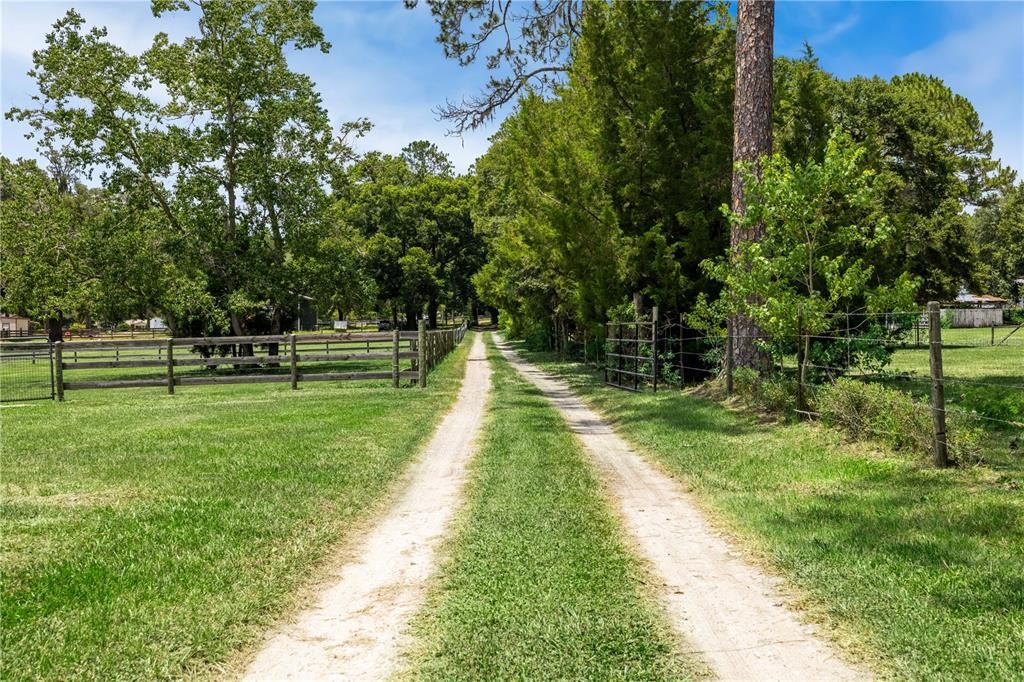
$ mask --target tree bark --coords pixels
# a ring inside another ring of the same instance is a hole
[[[755,175],[760,178],[760,160],[772,152],[773,50],[774,0],[738,0],[738,12],[735,65],[734,138],[732,193],[731,205],[733,212],[743,215],[746,209],[742,179],[738,171],[738,165],[752,163]],[[734,337],[733,358],[735,366],[762,367],[766,361],[755,343],[762,332],[752,319],[742,314],[735,314],[730,321],[729,332]],[[747,227],[733,226],[730,237],[731,250],[735,253],[741,243],[748,241],[761,241],[764,233],[763,223]]]

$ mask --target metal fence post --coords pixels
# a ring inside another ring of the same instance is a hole
[[[685,381],[684,364],[685,366],[684,357],[684,317],[683,313],[679,313],[678,342],[678,358],[679,368],[680,390],[684,387]]]
[[[604,379],[604,383],[607,384],[609,375],[608,372],[608,365],[607,354],[605,354],[603,365]],[[602,327],[603,332],[603,336],[602,345],[607,344],[607,323]],[[598,362],[600,362],[600,347],[598,351],[597,358]]]
[[[941,323],[939,302],[928,302],[930,372],[931,376],[931,402],[933,421],[933,454],[934,464],[938,467],[948,467],[948,455],[945,412],[942,358]]]
[[[652,309],[652,329],[651,333],[652,355],[652,361],[653,391],[657,393],[658,361],[658,338],[657,334],[658,326],[658,308],[655,304]]]
[[[169,339],[167,343],[167,351],[166,355],[167,363],[167,391],[168,395],[174,395],[174,370],[173,347],[173,339]]]
[[[292,390],[298,390],[298,376],[297,353],[297,347],[296,334],[292,332],[289,337],[290,347],[290,362],[291,384]]]
[[[392,342],[392,383],[394,388],[399,388],[399,355],[400,333],[397,327],[393,329]]]
[[[58,340],[53,344],[54,352],[54,361],[55,383],[56,393],[58,401],[64,401],[63,359],[62,353],[63,349],[63,341]]]
[[[620,322],[618,326],[618,339],[616,345],[617,361],[618,370],[616,374],[616,385],[622,386],[623,366],[624,368],[623,347],[624,331],[623,324]]]
[[[418,383],[420,388],[426,388],[426,383],[427,369],[425,320],[420,319],[418,322],[417,347],[418,353]]]
[[[640,332],[640,328],[639,321],[634,322],[633,353],[633,385],[634,391],[639,391],[639,380]]]

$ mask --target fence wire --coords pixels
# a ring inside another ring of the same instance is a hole
[[[949,328],[945,322],[938,325],[941,342],[931,343],[929,318],[925,310],[872,313],[831,313],[817,330],[802,329],[788,338],[735,334],[709,335],[687,326],[681,318],[613,322],[606,324],[603,342],[605,380],[609,385],[631,390],[681,387],[718,378],[732,391],[734,378],[737,390],[750,390],[748,376],[731,371],[727,349],[754,343],[760,356],[759,381],[776,382],[775,391],[788,391],[796,406],[796,414],[819,419],[818,398],[822,389],[842,379],[885,385],[910,396],[910,412],[949,417],[945,433],[934,433],[935,442],[944,441],[950,455],[970,459],[969,448],[960,441],[966,426],[984,434],[985,447],[1018,448],[1024,435],[1024,335],[1019,324],[976,328]],[[858,431],[873,436],[907,439],[907,434],[864,424]],[[935,375],[931,367],[932,350],[939,354],[943,371]],[[945,404],[933,406],[933,388],[942,388]]]

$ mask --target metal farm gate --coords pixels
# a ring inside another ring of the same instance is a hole
[[[723,339],[713,338],[684,324],[681,314],[678,320],[660,320],[655,306],[651,320],[612,321],[605,324],[605,353],[604,378],[606,385],[637,392],[648,385],[656,392],[660,386],[684,386],[718,374],[723,350]]]
[[[605,323],[605,338],[606,344],[604,378],[606,384],[619,388],[638,391],[643,384],[650,382],[657,391],[656,353],[657,323],[648,321],[620,321]]]
[[[0,340],[0,402],[24,401],[54,398],[53,346],[46,337],[20,337]]]

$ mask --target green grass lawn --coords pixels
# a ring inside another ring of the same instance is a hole
[[[259,637],[292,603],[296,588],[316,573],[316,563],[377,505],[455,396],[470,343],[469,338],[431,374],[430,389],[393,389],[381,383],[313,383],[296,392],[281,384],[184,387],[171,397],[161,389],[125,389],[71,392],[66,403],[43,402],[1,409],[3,447],[2,464],[2,669],[2,679],[146,679],[211,674]]]
[[[1002,345],[991,345],[991,330],[987,328],[975,329],[942,329],[946,409],[984,433],[982,456],[989,465],[1013,467],[1024,454],[1024,396],[1024,330],[1018,332]],[[895,351],[888,370],[909,378],[889,380],[884,382],[925,399],[930,390],[929,353],[927,349],[906,348]],[[995,340],[997,344],[1013,327],[996,328]]]
[[[618,524],[611,515],[584,454],[556,410],[489,345],[489,356],[494,368],[494,391],[480,451],[473,463],[469,497],[436,588],[414,627],[423,640],[412,656],[408,678],[438,680],[606,680],[652,680],[690,678],[693,669],[674,656],[671,636],[640,584],[645,580],[637,563],[623,547]]]
[[[598,376],[572,364],[554,362],[549,355],[525,354],[568,380],[587,401],[606,415],[625,438],[689,484],[703,505],[755,555],[790,581],[813,616],[834,628],[839,640],[873,661],[880,672],[911,679],[1020,679],[1024,660],[1024,457],[1009,458],[998,471],[984,466],[934,471],[908,456],[843,443],[838,433],[808,424],[766,424],[707,400],[675,390],[636,394],[603,387]]]

